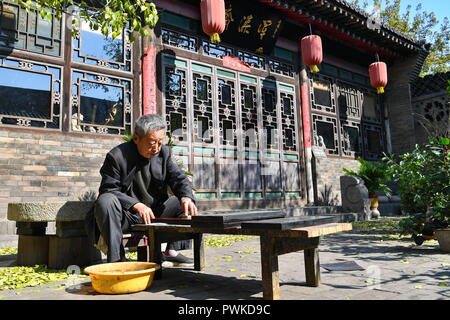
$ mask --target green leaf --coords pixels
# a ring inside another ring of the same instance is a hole
[[[438,285],[438,286],[443,287],[448,287],[448,284],[444,282],[440,282]]]
[[[450,143],[450,139],[448,138],[441,138],[439,141],[440,144],[445,145],[449,145]]]

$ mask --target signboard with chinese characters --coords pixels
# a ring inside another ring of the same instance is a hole
[[[284,17],[276,10],[255,1],[231,0],[225,0],[226,12],[226,25],[225,30],[220,36],[223,42],[227,42],[259,54],[271,54],[284,22]]]

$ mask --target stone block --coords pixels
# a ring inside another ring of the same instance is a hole
[[[79,237],[87,236],[84,225],[84,220],[82,221],[57,221],[56,224],[56,234],[57,236],[62,238]]]
[[[370,210],[370,201],[368,198],[368,191],[362,179],[358,177],[346,175],[340,177],[342,208],[344,212],[355,212],[362,215],[364,220],[369,220],[371,211]]]
[[[94,201],[69,201],[65,202],[40,202],[18,203],[8,203],[8,212],[7,216],[9,220],[21,222],[38,222],[61,221],[79,221],[84,220],[86,214],[94,204]]]
[[[18,242],[17,265],[22,266],[33,266],[39,264],[48,264],[49,250],[49,237],[44,235],[40,236],[20,235],[19,234]]]
[[[56,236],[49,236],[49,248],[48,267],[52,269],[65,269],[70,265],[75,265],[80,267],[80,268],[101,262],[101,252],[91,245],[87,237],[60,238]]]
[[[47,226],[47,222],[16,222],[17,232],[18,235],[32,236],[36,236],[45,235],[46,228]]]

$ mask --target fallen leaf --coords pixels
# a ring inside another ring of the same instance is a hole
[[[438,285],[438,286],[443,287],[448,287],[447,283],[444,282],[440,282]]]
[[[407,260],[400,260],[401,263],[409,263],[409,261]]]
[[[243,278],[244,278],[248,275],[242,274],[238,277]]]
[[[238,271],[235,269],[228,269],[228,271],[233,272]]]
[[[439,277],[445,279],[448,278],[450,277],[446,275],[443,275]]]
[[[422,289],[422,286],[421,285],[417,285],[416,284],[415,289]]]

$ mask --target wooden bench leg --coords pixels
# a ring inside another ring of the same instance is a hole
[[[152,230],[149,230],[147,234],[148,238],[148,261],[157,263],[161,268],[155,272],[154,280],[158,280],[162,278],[162,266],[161,247],[161,243],[158,238],[157,234]]]
[[[205,266],[205,257],[204,252],[203,235],[201,234],[195,234],[193,239],[194,245],[194,270],[199,271],[200,271],[204,270]]]
[[[304,260],[305,264],[306,280],[307,286],[316,287],[320,285],[320,268],[319,255],[319,251],[318,246],[314,248],[306,249],[304,251]]]
[[[260,237],[261,255],[262,276],[263,288],[263,299],[268,300],[279,300],[280,298],[279,274],[278,267],[278,257],[274,250],[274,241],[273,237],[263,235]]]
[[[149,247],[148,245],[146,246],[138,246],[137,249],[137,260],[140,261],[145,262],[149,262]]]

